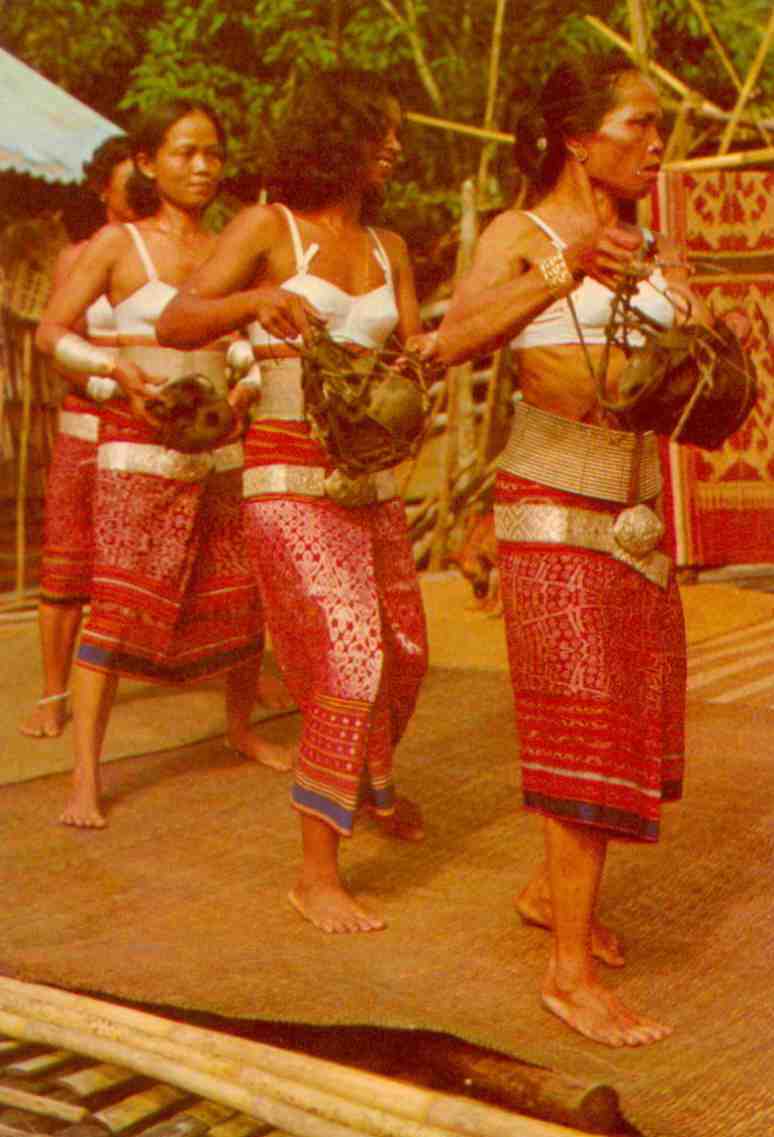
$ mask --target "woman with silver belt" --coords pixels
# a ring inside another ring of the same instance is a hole
[[[392,754],[411,716],[426,667],[425,621],[403,508],[391,469],[358,480],[359,499],[343,501],[331,459],[305,417],[300,354],[313,323],[324,323],[334,340],[360,352],[378,351],[394,332],[402,343],[421,329],[407,247],[396,234],[367,225],[399,154],[400,106],[382,79],[366,72],[341,70],[320,73],[300,90],[282,126],[271,183],[277,204],[254,206],[238,216],[224,232],[214,255],[167,308],[158,329],[164,342],[187,347],[247,326],[262,377],[253,376],[251,422],[245,442],[245,521],[252,561],[262,591],[272,640],[286,680],[302,711],[302,731],[292,799],[301,821],[304,864],[289,899],[300,914],[326,933],[359,933],[383,929],[385,921],[351,894],[338,868],[340,838],[351,836],[356,815],[362,808],[399,839],[418,840],[424,833],[418,807],[395,793]]]
[[[552,928],[553,947],[541,994],[545,1006],[583,1035],[613,1046],[638,1046],[664,1038],[671,1029],[634,1011],[598,980],[592,956],[614,967],[624,963],[620,941],[596,917],[596,908],[608,844],[614,838],[646,843],[658,840],[661,804],[682,796],[685,650],[681,605],[672,565],[662,549],[663,525],[657,513],[661,479],[656,435],[623,431],[599,399],[598,374],[605,370],[611,400],[627,358],[613,312],[617,285],[632,281],[631,306],[648,325],[665,328],[677,322],[706,322],[707,314],[688,288],[686,270],[668,241],[624,222],[626,210],[653,188],[663,154],[660,105],[653,84],[624,60],[588,58],[560,65],[547,80],[534,110],[517,125],[517,157],[538,183],[534,209],[501,213],[482,236],[471,271],[456,292],[435,346],[438,357],[450,364],[511,342],[522,394],[496,482],[495,517],[509,656],[519,731],[525,806],[543,816],[547,863],[517,900],[523,919]],[[629,347],[641,341],[627,328]]]
[[[74,788],[61,820],[76,827],[101,828],[106,824],[100,801],[99,758],[119,676],[126,676],[163,683],[181,683],[226,673],[227,741],[236,750],[276,768],[288,769],[291,754],[255,736],[248,723],[256,695],[262,639],[261,605],[249,572],[240,521],[241,443],[226,436],[199,453],[176,447],[162,435],[158,401],[164,381],[194,373],[204,374],[215,386],[225,385],[225,344],[209,344],[199,353],[182,353],[159,347],[154,325],[167,302],[214,247],[215,237],[203,224],[203,213],[217,193],[224,162],[225,137],[217,116],[207,107],[181,99],[148,111],[132,135],[134,160],[146,187],[156,187],[155,210],[136,224],[106,226],[86,248],[68,278],[53,295],[38,331],[37,346],[68,370],[90,375],[86,390],[102,404],[97,469],[94,581],[91,612],[82,634],[73,686],[75,764]],[[84,340],[73,330],[91,302],[105,293],[113,309],[118,349],[116,358]]]

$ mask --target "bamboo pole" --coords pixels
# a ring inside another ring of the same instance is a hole
[[[343,1137],[352,1133],[380,1137],[582,1137],[580,1131],[515,1114],[463,1098],[450,1096],[319,1059],[176,1022],[66,992],[0,977],[0,1030],[13,1037],[70,1049],[169,1083],[282,1128],[299,1137]]]
[[[718,153],[724,156],[728,151],[745,105],[749,98],[756,83],[766,57],[774,41],[774,4],[770,14],[768,25],[738,97],[730,119],[724,131]]]
[[[73,1124],[82,1121],[88,1114],[88,1110],[84,1107],[76,1106],[26,1091],[0,1085],[0,1104]]]
[[[685,157],[689,149],[690,133],[690,121],[691,101],[686,99],[681,102],[670,134],[664,149],[663,160],[664,166],[672,160],[678,160]]]
[[[451,485],[455,471],[459,465],[462,437],[460,431],[461,416],[469,411],[468,405],[472,400],[470,388],[471,363],[450,368],[447,374],[447,425],[441,449],[441,472],[437,519],[431,545],[430,568],[434,572],[442,568],[445,562],[451,511]],[[455,270],[455,281],[460,279],[471,263],[477,235],[476,189],[472,179],[468,179],[462,186],[461,201],[460,239]]]
[[[730,169],[759,164],[774,162],[774,147],[761,148],[735,152],[723,155],[713,155],[697,158],[690,158],[664,163],[664,169],[681,172],[718,169]]]
[[[484,119],[484,130],[492,130],[494,125],[504,21],[507,0],[496,0],[496,6],[490,51],[487,98]],[[478,184],[479,196],[485,192],[488,167],[495,143],[491,141],[481,149],[478,174]]]
[[[738,92],[742,92],[743,84],[734,64],[715,30],[704,5],[703,0],[688,0],[697,16],[704,31],[711,43]],[[758,122],[756,117],[756,124],[763,140],[767,145],[771,143],[771,137],[763,125]]]
[[[443,118],[423,114],[415,112],[407,112],[404,117],[408,121],[460,134],[468,135],[490,141],[508,144],[514,144],[515,136],[511,134],[457,122]]]
[[[650,73],[680,95],[682,99],[689,98],[694,100],[697,112],[707,117],[722,121],[729,121],[732,115],[690,87],[656,62],[651,62]],[[584,20],[602,36],[615,45],[634,60],[634,49],[631,43],[606,25],[602,20],[587,14]],[[750,120],[740,117],[740,121],[748,122],[754,126],[774,127],[774,119],[766,119]]]
[[[649,70],[650,42],[650,33],[648,16],[644,0],[628,0],[629,21],[632,35],[632,46],[633,58],[638,68],[646,74]]]

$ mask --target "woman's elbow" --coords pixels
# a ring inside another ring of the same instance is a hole
[[[180,306],[176,298],[173,298],[162,311],[156,323],[155,328],[156,338],[161,346],[187,348],[193,346],[185,337],[188,330],[185,322],[179,318],[179,310]]]

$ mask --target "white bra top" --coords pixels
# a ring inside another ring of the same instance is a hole
[[[386,279],[381,286],[361,295],[352,295],[331,282],[309,272],[309,267],[320,246],[316,242],[304,250],[296,219],[287,207],[279,205],[286,218],[292,239],[296,265],[296,274],[282,282],[281,288],[302,296],[310,302],[321,315],[332,338],[340,342],[348,342],[373,349],[382,347],[398,323],[399,315],[389,259],[377,235],[372,229],[368,229],[373,245],[373,254]],[[265,348],[286,342],[271,336],[258,322],[252,322],[247,329],[253,348]],[[298,338],[289,342],[293,345],[301,342]]]
[[[567,299],[561,298],[551,304],[528,324],[510,343],[517,351],[533,347],[580,343],[579,337]],[[605,340],[605,329],[610,317],[613,291],[591,277],[585,277],[571,295],[585,344],[603,344]],[[632,306],[664,328],[671,327],[675,319],[675,306],[666,294],[668,283],[658,267],[639,285],[632,300]],[[559,251],[567,245],[545,221],[532,212],[523,211],[549,238]],[[627,331],[627,340],[633,346],[641,346],[645,341],[640,332]]]
[[[96,299],[88,308],[85,316],[88,339],[97,340],[101,337],[115,336],[115,323],[113,309],[107,296],[103,294]]]
[[[151,340],[155,340],[155,326],[163,310],[179,289],[160,280],[145,243],[137,227],[132,223],[126,223],[125,228],[129,231],[148,277],[147,282],[114,307],[115,330],[120,334],[146,336]]]

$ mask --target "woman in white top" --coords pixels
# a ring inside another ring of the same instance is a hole
[[[224,382],[225,352],[218,344],[190,356],[158,347],[154,326],[167,301],[213,250],[216,237],[203,225],[203,214],[217,192],[224,162],[225,138],[218,118],[209,108],[181,99],[149,111],[133,133],[133,151],[139,174],[156,192],[156,209],[139,223],[106,227],[87,247],[67,281],[54,293],[38,332],[38,346],[63,365],[96,376],[88,385],[103,403],[98,457],[94,583],[91,613],[81,637],[73,686],[75,762],[74,789],[61,821],[80,827],[100,828],[106,823],[100,804],[99,757],[118,678],[122,675],[178,684],[225,672],[229,744],[236,750],[276,768],[288,769],[291,754],[256,737],[248,724],[256,693],[262,638],[260,603],[248,569],[240,520],[241,444],[227,438],[209,452],[189,454],[162,446],[150,404],[162,379],[203,370],[217,383]],[[72,333],[84,311],[103,292],[113,306],[119,349],[117,360],[108,358]]]
[[[517,158],[537,184],[537,202],[531,212],[507,211],[494,220],[481,238],[470,273],[458,288],[435,346],[443,362],[455,362],[512,342],[522,396],[497,480],[495,517],[510,663],[520,737],[524,805],[542,816],[547,864],[516,902],[524,921],[553,929],[553,947],[541,994],[545,1006],[582,1034],[612,1046],[643,1045],[663,1038],[671,1029],[632,1010],[597,979],[592,955],[615,967],[624,965],[621,941],[595,915],[608,842],[615,837],[644,843],[658,840],[661,804],[682,795],[685,650],[680,600],[671,563],[663,551],[657,500],[661,483],[656,436],[627,433],[610,417],[599,399],[596,381],[615,289],[625,274],[636,273],[640,280],[632,304],[662,328],[676,321],[705,321],[708,315],[688,287],[688,274],[672,244],[626,223],[635,202],[653,189],[662,158],[661,111],[654,85],[623,58],[588,58],[562,64],[550,76],[531,111],[517,125]],[[607,362],[607,396],[613,400],[627,356],[619,328]],[[636,548],[626,535],[637,529]]]
[[[18,725],[21,733],[32,738],[53,738],[61,734],[68,716],[69,683],[73,654],[83,606],[90,596],[93,553],[93,500],[98,428],[99,405],[87,392],[88,375],[71,374],[59,417],[58,430],[47,479],[41,573],[41,597],[38,612],[44,687],[35,709]],[[85,190],[99,198],[107,223],[129,221],[134,215],[127,199],[126,184],[134,169],[129,138],[115,135],[101,144],[85,167]],[[114,340],[113,313],[107,298],[103,294],[86,310],[84,332],[91,342],[110,346]],[[57,258],[52,287],[56,291],[68,277],[88,240],[82,240],[65,247]]]
[[[391,755],[413,711],[426,663],[425,622],[402,506],[391,471],[366,479],[368,504],[351,507],[329,497],[331,460],[304,418],[298,345],[313,320],[324,321],[333,337],[363,350],[381,347],[393,332],[401,343],[421,330],[407,248],[396,234],[366,225],[399,156],[400,106],[378,76],[345,70],[320,73],[299,92],[277,139],[277,161],[271,177],[272,193],[282,204],[256,206],[241,213],[223,233],[214,254],[168,307],[158,327],[162,341],[188,347],[241,328],[248,328],[261,376],[245,446],[245,517],[251,556],[266,608],[272,640],[289,687],[302,709],[303,725],[292,799],[301,821],[304,865],[289,898],[297,910],[323,932],[370,932],[384,927],[384,921],[352,896],[338,869],[339,838],[351,835],[356,814],[362,809],[398,838],[416,840],[424,835],[419,808],[395,793]]]

